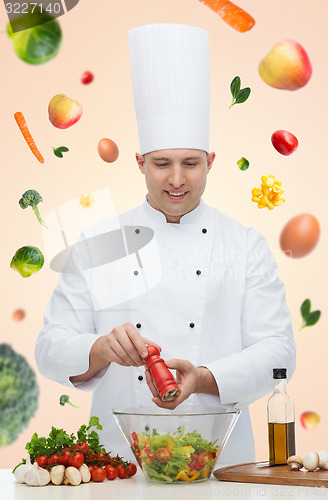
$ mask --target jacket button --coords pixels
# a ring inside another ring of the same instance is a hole
[[[202,233],[205,233],[203,234],[207,233],[207,229],[205,228],[203,228],[202,231]]]
[[[200,269],[199,271],[198,269],[196,272],[197,275],[200,275],[201,273]]]
[[[194,328],[195,324],[194,323],[190,323],[189,327],[190,325],[190,328]]]
[[[142,381],[143,380],[143,376],[141,375],[139,375],[138,378],[139,381]]]
[[[137,275],[139,274],[137,270],[135,270],[134,273],[134,275],[138,276]]]
[[[141,324],[139,323],[137,323],[136,326],[138,329],[141,328]]]
[[[140,229],[136,228],[138,229],[135,229],[135,233],[138,234],[140,233]]]

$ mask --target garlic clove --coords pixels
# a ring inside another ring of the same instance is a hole
[[[304,456],[303,461],[303,466],[309,471],[313,471],[318,467],[319,463],[319,457],[318,453],[314,452],[309,452]]]
[[[14,473],[15,478],[18,483],[25,483],[25,475],[33,466],[30,462],[28,457],[26,464],[23,464],[16,468],[15,472]]]
[[[78,469],[81,475],[81,479],[83,483],[86,483],[90,481],[91,479],[91,474],[89,469],[87,465],[84,463]]]
[[[65,473],[65,478],[69,483],[70,484],[74,486],[80,484],[82,479],[81,478],[81,474],[78,469],[72,466],[70,466],[66,468]]]
[[[51,482],[55,485],[59,485],[63,482],[65,474],[65,469],[64,465],[56,465],[51,469],[50,478],[51,478]]]
[[[47,470],[40,467],[38,465],[35,461],[31,469],[27,471],[24,478],[26,483],[31,486],[43,486],[47,485],[50,481],[50,474]]]

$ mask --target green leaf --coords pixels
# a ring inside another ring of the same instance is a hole
[[[231,93],[233,98],[236,98],[240,90],[241,82],[241,80],[239,76],[236,76],[232,81],[230,85],[230,87]]]
[[[316,310],[316,311],[311,312],[308,316],[305,323],[305,326],[312,326],[316,324],[320,318],[321,314],[321,312],[320,310]]]
[[[56,147],[57,151],[63,152],[67,152],[70,150],[66,147],[62,146],[57,148]]]
[[[236,97],[235,103],[233,104],[241,103],[245,102],[248,98],[251,92],[251,89],[248,87],[245,88],[240,90]]]
[[[303,320],[306,321],[310,313],[311,308],[311,304],[310,299],[306,299],[302,304],[300,309]]]
[[[238,162],[237,160],[237,164],[240,170],[244,171],[248,169],[249,165],[249,161],[246,158],[242,157]]]
[[[55,156],[60,157],[58,158],[62,158],[63,156],[62,151],[61,153],[58,149],[54,149],[54,152]]]

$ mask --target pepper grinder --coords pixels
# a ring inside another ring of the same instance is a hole
[[[148,356],[145,360],[145,363],[150,373],[154,384],[162,401],[165,402],[172,401],[178,397],[181,391],[169,369],[166,366],[163,359],[159,356],[161,351],[155,346],[151,345],[147,346]]]

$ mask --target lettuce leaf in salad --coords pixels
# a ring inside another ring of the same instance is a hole
[[[190,446],[194,448],[195,453],[199,453],[199,452],[204,450],[213,451],[217,451],[219,446],[214,446],[214,443],[212,444],[208,441],[202,438],[202,437],[195,429],[195,431],[184,434],[176,438],[175,443],[175,447]]]
[[[151,453],[155,453],[158,448],[171,446],[174,445],[175,441],[173,437],[168,433],[164,435],[162,435],[156,434],[151,436],[149,440],[149,446]]]

